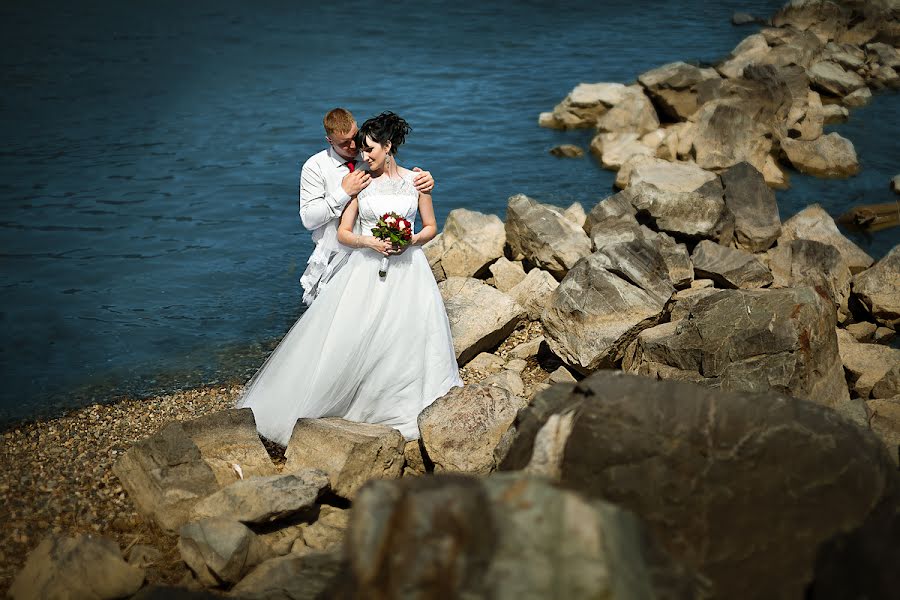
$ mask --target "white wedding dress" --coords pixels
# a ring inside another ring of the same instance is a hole
[[[390,257],[386,277],[378,276],[383,255],[369,249],[353,249],[343,267],[337,270],[302,317],[296,322],[249,383],[236,406],[252,408],[259,434],[282,445],[287,445],[297,418],[340,417],[348,420],[386,425],[397,429],[408,439],[418,439],[417,416],[422,410],[453,387],[461,385],[448,319],[440,293],[422,248],[414,245],[401,254]],[[398,178],[377,177],[359,195],[358,231],[368,234],[380,215],[392,210],[415,224],[419,196],[412,184],[412,171]]]

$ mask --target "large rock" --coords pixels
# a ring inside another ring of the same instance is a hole
[[[285,473],[292,473],[314,469],[322,470],[327,474],[333,491],[344,498],[352,499],[357,490],[369,479],[392,479],[401,477],[404,461],[403,455],[405,440],[398,430],[382,425],[352,422],[333,417],[318,419],[299,419],[295,425],[286,452]]]
[[[189,421],[171,423],[154,435],[136,443],[115,464],[112,469],[139,510],[150,517],[166,531],[174,532],[190,519],[190,510],[196,502],[237,479],[236,464],[246,478],[275,474],[275,468],[259,438],[251,408],[220,411]]]
[[[664,191],[677,192],[692,192],[697,190],[707,183],[717,179],[716,173],[700,168],[696,164],[686,163],[674,163],[659,159],[643,161],[635,164],[629,180],[629,185],[637,186],[643,183],[650,184]]]
[[[320,513],[316,521],[303,530],[303,541],[306,546],[314,550],[327,551],[338,549],[344,537],[348,524],[350,511],[327,505],[321,507]]]
[[[827,122],[828,114],[819,94],[811,90],[808,92],[806,106],[797,106],[795,112],[788,117],[787,130],[790,137],[808,141],[815,140],[824,133],[824,126]]]
[[[600,133],[591,141],[591,152],[597,157],[604,168],[612,170],[618,170],[626,162],[637,155],[654,156],[654,151],[640,141],[638,133],[626,131],[627,132]]]
[[[606,502],[591,502],[540,479],[507,474],[483,479],[446,475],[370,485],[361,493],[353,511],[346,549],[350,568],[343,597],[394,599],[459,598],[514,600],[557,598],[600,598],[609,599],[656,598],[677,599],[695,597],[696,589],[692,576],[673,564],[650,538],[634,516]]]
[[[178,543],[178,549],[182,558],[200,582],[209,587],[214,587],[236,583],[254,566],[271,557],[271,553],[267,546],[246,526],[230,519],[212,518],[189,523],[181,528]]]
[[[781,139],[781,146],[789,161],[798,171],[820,177],[837,178],[847,177],[855,175],[859,172],[859,164],[853,143],[836,132],[832,132],[811,141],[799,140],[785,138]]]
[[[454,277],[441,282],[438,286],[448,315],[458,364],[462,366],[482,351],[489,351],[508,337],[518,323],[524,318],[527,311],[511,297],[476,279]]]
[[[248,479],[236,482],[209,496],[195,505],[192,511],[193,519],[216,517],[225,518],[247,524],[254,523],[266,523],[292,516],[312,507],[323,491],[329,488],[329,480],[325,473],[314,470]]]
[[[87,535],[79,535],[74,537],[50,535],[42,540],[28,555],[23,568],[19,572],[8,591],[9,597],[15,600],[38,600],[72,598],[85,598],[100,600],[128,597],[137,592],[144,582],[144,570],[130,565],[123,559],[118,545],[109,539]]]
[[[726,247],[704,239],[695,248],[691,257],[696,277],[712,279],[720,288],[731,288],[748,289],[765,287],[772,283],[773,277],[769,269],[752,254],[742,250]]]
[[[894,368],[900,364],[900,350],[882,345],[858,342],[845,332],[839,332],[838,336],[840,357],[854,395],[864,399],[868,399],[876,385]]]
[[[726,207],[734,216],[734,242],[737,247],[752,252],[759,252],[769,249],[781,233],[781,223],[775,195],[768,186],[762,174],[747,162],[741,162],[723,172],[721,178],[724,189],[724,199]]]
[[[887,399],[878,399],[866,401],[871,417],[870,425],[872,430],[883,442],[896,463],[900,464],[900,396]]]
[[[272,461],[259,438],[251,408],[223,410],[183,422],[184,431],[198,447],[202,458],[212,469],[219,485],[228,485],[236,480],[235,464],[240,467],[244,478],[273,475],[276,471]]]
[[[504,257],[500,257],[496,262],[492,264],[489,268],[494,280],[494,287],[502,292],[507,293],[525,278],[526,274],[521,263],[510,261]]]
[[[853,71],[846,70],[840,65],[830,61],[821,61],[814,64],[808,71],[812,84],[819,90],[832,96],[841,97],[846,96],[858,89],[865,87],[865,81]]]
[[[555,471],[563,487],[622,505],[644,520],[673,557],[686,563],[708,580],[712,588],[698,598],[801,598],[823,562],[829,570],[823,575],[857,575],[857,581],[884,578],[899,555],[889,527],[877,527],[883,508],[896,523],[898,473],[873,434],[844,420],[834,412],[812,403],[776,394],[730,393],[679,382],[659,382],[614,372],[599,372],[575,386],[557,386],[542,393],[519,414],[510,434],[513,439],[502,469],[523,469],[538,452],[538,440],[546,429],[556,430],[551,455],[556,457]],[[849,534],[864,534],[849,547],[870,549],[856,565],[828,560],[830,551],[842,551],[843,545],[832,546],[831,539]]]
[[[445,471],[486,474],[495,469],[494,450],[503,434],[512,422],[518,410],[528,403],[525,399],[499,387],[479,384],[470,384],[460,388],[455,388],[421,412],[418,421],[425,450],[436,472]]]
[[[709,109],[705,107],[701,111],[702,115],[697,122],[697,127],[693,140],[693,145],[697,166],[706,169],[724,169],[742,162],[748,162],[761,172],[765,168],[766,159],[772,147],[771,140],[767,137],[768,129],[739,108],[724,104],[718,104]]]
[[[832,217],[818,204],[814,204],[805,208],[782,224],[782,233],[777,245],[783,245],[795,239],[807,239],[829,244],[837,248],[846,261],[852,273],[858,273],[870,267],[874,262],[872,258],[839,231]]]
[[[579,262],[569,273],[553,293],[541,319],[549,347],[569,365],[583,372],[589,372],[601,367],[613,366],[619,359],[625,347],[641,330],[656,324],[661,315],[664,304],[640,288],[631,284],[609,271],[610,261],[604,254],[595,253]]]
[[[220,486],[211,467],[203,461],[197,446],[185,432],[182,422],[173,422],[154,435],[136,443],[115,463],[113,470],[133,503],[141,513],[151,518],[165,531],[176,532],[179,527],[190,520],[192,507],[200,500],[218,490]]]
[[[260,564],[238,583],[231,591],[231,597],[252,600],[320,600],[324,598],[333,598],[341,577],[341,573],[345,566],[343,558],[339,552],[313,552],[303,555],[292,555],[270,559]]]
[[[566,98],[555,107],[552,113],[542,114],[539,122],[541,126],[560,129],[587,128],[595,126],[597,119],[611,107],[621,102],[626,95],[627,87],[620,83],[580,83],[568,94]]]
[[[559,283],[551,274],[536,267],[527,273],[525,279],[510,290],[508,295],[524,308],[529,319],[538,320],[547,304],[553,291],[558,287]]]
[[[656,301],[664,305],[676,291],[669,274],[668,266],[663,256],[658,249],[658,245],[644,239],[637,239],[632,241],[605,245],[600,251],[610,259],[610,265],[607,269],[642,289]]]
[[[733,49],[727,60],[717,66],[716,69],[722,76],[729,78],[736,78],[741,77],[745,68],[750,65],[762,63],[771,50],[764,36],[760,34],[754,34],[747,37]]]
[[[840,34],[848,29],[852,14],[848,6],[841,6],[850,2],[833,2],[829,0],[795,0],[784,5],[772,19],[772,23],[775,27],[784,28],[791,28],[801,31],[807,31],[813,33],[824,42],[836,39]]]
[[[624,191],[625,196],[636,209],[638,218],[650,220],[655,228],[678,239],[692,241],[707,239],[725,242],[733,238],[734,218],[726,206],[721,193],[708,192],[704,187],[694,191],[673,191],[662,189],[651,183],[640,183],[631,186]]]
[[[582,228],[565,217],[562,211],[554,207],[542,204],[522,194],[509,197],[507,208],[506,225],[507,241],[514,255],[520,254],[533,264],[551,272],[557,279],[561,279],[570,268],[581,258],[590,253],[590,241]]]
[[[646,375],[695,380],[728,391],[776,391],[812,401],[837,410],[858,423],[865,424],[865,412],[860,402],[850,400],[838,349],[834,305],[809,287],[772,290],[726,290],[699,300],[685,319],[642,332],[628,350],[621,366],[626,371]]]
[[[596,122],[596,128],[598,132],[634,132],[641,135],[651,132],[659,128],[659,120],[653,105],[640,86],[633,85],[626,88],[620,101],[598,118]]]
[[[685,120],[698,109],[696,86],[704,81],[718,79],[719,75],[712,69],[703,69],[681,62],[673,62],[648,71],[638,77],[638,82],[646,89],[647,93],[662,113],[675,121]]]
[[[492,262],[502,256],[506,240],[503,222],[497,216],[459,208],[451,211],[447,218],[443,232],[425,246],[425,252],[431,266],[439,281],[447,277],[467,277],[482,276]]]
[[[773,276],[773,287],[792,287],[809,286],[826,293],[837,308],[838,321],[843,322],[849,317],[848,302],[850,291],[851,274],[847,262],[834,246],[811,240],[793,240],[785,245],[780,245],[769,252],[769,266]]]
[[[896,331],[900,322],[900,246],[895,246],[888,254],[869,269],[856,275],[852,281],[852,293],[854,297],[868,312],[876,321]]]

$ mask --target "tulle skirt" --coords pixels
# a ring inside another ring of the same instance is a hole
[[[408,439],[418,439],[417,415],[454,386],[461,386],[446,310],[422,248],[413,246],[402,254],[390,257],[386,277],[378,276],[382,255],[367,249],[353,251],[346,263],[330,280],[301,318],[296,322],[244,390],[237,406],[252,408],[260,435],[282,445],[288,444],[296,419],[335,416],[354,421],[387,425],[396,428]]]

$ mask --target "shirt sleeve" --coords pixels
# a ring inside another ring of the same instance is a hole
[[[312,160],[307,162],[302,166],[299,189],[299,214],[304,227],[309,230],[314,230],[324,225],[333,219],[339,217],[350,198],[339,185],[336,191],[330,194],[326,190],[325,181],[319,165]]]

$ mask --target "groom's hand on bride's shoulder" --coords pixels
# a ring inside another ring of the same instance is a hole
[[[346,193],[350,196],[355,196],[368,185],[371,179],[369,173],[361,169],[359,169],[347,174],[343,177],[341,186]]]
[[[430,171],[425,171],[418,167],[414,167],[413,170],[416,174],[413,181],[415,187],[418,192],[428,194],[433,190],[435,183]]]

